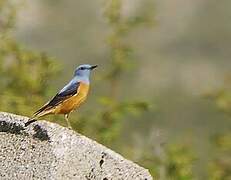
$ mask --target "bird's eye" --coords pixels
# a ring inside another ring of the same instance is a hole
[[[82,67],[81,66],[80,70],[84,70],[86,68]]]

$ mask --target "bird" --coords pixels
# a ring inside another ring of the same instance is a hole
[[[90,84],[90,77],[91,71],[97,67],[97,65],[94,65],[84,64],[79,66],[75,69],[73,78],[71,79],[69,83],[62,88],[55,96],[38,110],[33,114],[32,118],[29,119],[25,124],[25,126],[29,126],[29,125],[34,122],[38,120],[37,119],[46,115],[53,114],[63,114],[65,118],[68,128],[72,130],[71,125],[69,121],[69,117],[70,113],[79,107],[86,99],[88,95]]]

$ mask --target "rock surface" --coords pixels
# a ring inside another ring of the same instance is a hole
[[[152,178],[147,170],[124,158],[118,154],[92,140],[56,124],[44,121],[36,122],[26,128],[24,124],[29,118],[6,113],[0,113],[0,180],[8,179],[12,180],[17,179],[54,179],[60,180],[65,179],[88,180],[92,179],[101,180],[115,180],[119,179],[124,180],[151,180]]]

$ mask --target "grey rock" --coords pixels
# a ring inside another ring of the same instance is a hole
[[[88,180],[92,179],[99,180],[151,180],[152,178],[147,170],[124,158],[120,155],[90,139],[79,134],[73,131],[50,122],[42,121],[38,121],[27,127],[23,124],[29,119],[26,117],[5,113],[0,113],[0,180],[29,179],[52,179],[63,180],[73,179]]]

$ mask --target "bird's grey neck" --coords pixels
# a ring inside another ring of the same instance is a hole
[[[89,84],[90,82],[89,77],[85,76],[76,76],[75,79],[79,82],[81,82],[85,84]]]

